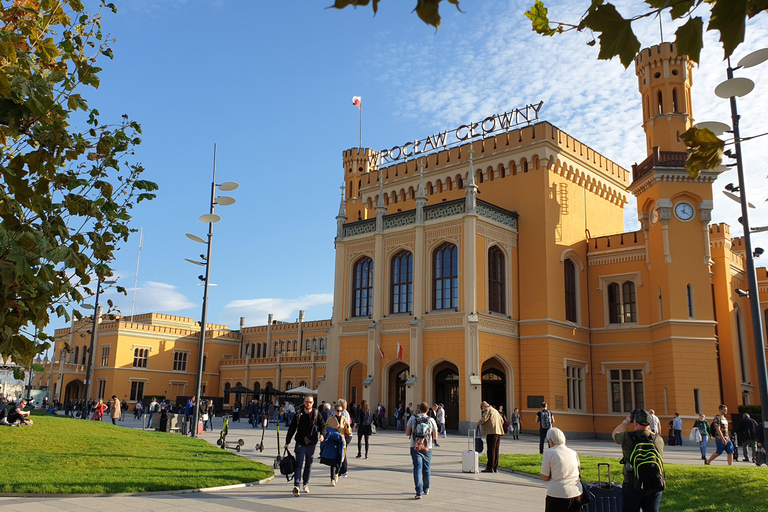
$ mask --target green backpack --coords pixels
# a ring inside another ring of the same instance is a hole
[[[662,457],[654,443],[656,435],[640,436],[633,431],[626,434],[634,445],[628,461],[624,461],[628,473],[636,491],[645,496],[650,496],[665,490],[665,476]]]

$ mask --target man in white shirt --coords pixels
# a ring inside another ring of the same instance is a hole
[[[655,411],[653,409],[649,409],[651,423],[650,424],[650,431],[657,435],[660,435],[660,422],[659,418],[655,415]]]
[[[438,404],[438,408],[436,414],[436,421],[438,425],[438,430],[443,434],[444,438],[447,438],[446,425],[446,416],[444,407],[442,403]]]

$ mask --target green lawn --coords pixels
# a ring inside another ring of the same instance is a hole
[[[697,465],[665,464],[667,487],[663,494],[660,511],[670,512],[721,511],[758,511],[763,512],[768,510],[768,468],[752,466]],[[542,455],[501,455],[500,457],[499,467],[534,475],[540,475]],[[623,479],[618,459],[581,456],[582,474],[584,481],[597,481],[597,463],[607,462],[611,464],[612,477],[614,481],[621,483]],[[484,464],[486,457],[480,458]]]
[[[29,493],[113,493],[172,490],[221,486],[260,480],[275,474],[272,468],[221,449],[205,441],[174,434],[128,429],[104,423],[34,413],[34,425],[14,428],[2,426],[0,450],[0,492]]]

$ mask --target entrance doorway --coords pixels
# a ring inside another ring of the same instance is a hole
[[[446,429],[458,429],[460,409],[459,378],[459,372],[457,367],[450,363],[443,363],[435,368],[435,403],[443,403],[446,416]]]
[[[66,404],[72,400],[79,400],[83,398],[84,388],[84,383],[80,380],[75,380],[68,383],[65,388],[64,398],[63,400]]]
[[[404,363],[396,363],[389,371],[389,384],[388,403],[384,405],[387,409],[386,415],[388,419],[389,425],[395,426],[396,424],[394,417],[395,411],[400,404],[405,404],[406,394],[406,382],[410,376],[409,366]]]
[[[358,405],[362,399],[363,381],[367,373],[367,365],[359,362],[349,368],[347,377],[348,387],[344,396],[350,404]]]
[[[481,387],[482,400],[487,402],[497,409],[503,406],[505,414],[509,414],[506,396],[506,376],[502,369],[501,364],[493,358],[486,361],[483,365],[481,376],[482,389]]]

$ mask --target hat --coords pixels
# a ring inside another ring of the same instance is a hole
[[[646,410],[642,409],[635,409],[632,414],[633,421],[640,425],[646,426],[650,424],[650,415]]]

